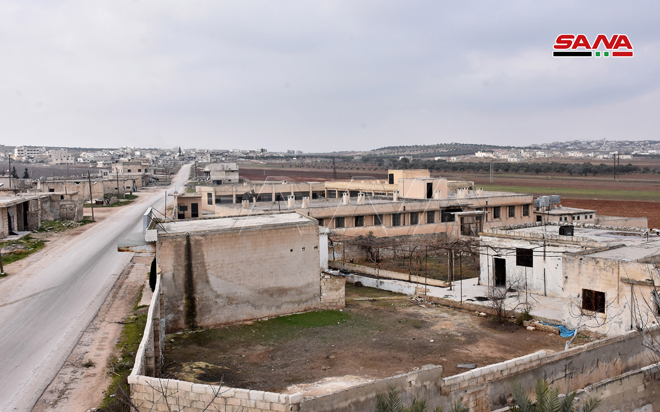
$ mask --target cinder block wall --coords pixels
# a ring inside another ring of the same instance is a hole
[[[340,309],[345,307],[345,286],[346,280],[344,276],[337,276],[326,273],[321,273],[321,309]]]
[[[251,320],[319,309],[321,305],[320,292],[321,285],[320,278],[319,233],[315,222],[302,219],[299,225],[268,226],[256,228],[240,228],[219,232],[193,232],[188,235],[184,233],[158,233],[157,259],[162,275],[168,333],[193,327],[215,327],[240,321]]]

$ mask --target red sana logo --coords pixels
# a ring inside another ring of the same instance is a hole
[[[626,34],[617,34],[613,35],[609,38],[603,34],[599,34],[592,44],[584,34],[575,35],[573,34],[562,34],[555,39],[553,57],[594,57],[610,57],[633,57],[633,48],[631,43]],[[602,46],[606,50],[597,50]]]

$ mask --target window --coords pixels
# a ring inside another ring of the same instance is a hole
[[[364,216],[355,216],[355,222],[354,226],[356,227],[360,227],[364,226]]]
[[[605,313],[605,294],[606,293],[587,289],[582,289],[582,309],[587,310],[594,312]]]
[[[454,213],[463,211],[461,210],[463,209],[446,209],[441,211],[441,222],[454,222],[456,218],[455,217]]]
[[[515,206],[508,206],[508,217],[510,218],[514,218],[515,216]]]
[[[400,226],[401,224],[401,215],[399,214],[392,214],[392,226]]]
[[[184,212],[188,211],[188,206],[183,204],[178,204],[178,206],[177,207],[180,212]]]
[[[593,219],[593,215],[589,215],[589,219]]]
[[[533,249],[516,248],[516,265],[519,266],[529,267],[533,267]]]
[[[335,228],[344,228],[345,226],[345,221],[344,217],[336,217],[335,220]]]
[[[50,187],[49,192],[54,192],[55,191],[52,187],[51,189]]]
[[[435,211],[427,211],[426,218],[427,225],[428,224],[435,223]]]
[[[375,215],[374,216],[374,225],[383,225],[383,222],[382,215],[377,214]]]
[[[138,169],[138,172],[141,172],[141,169]]]
[[[213,194],[211,193],[207,193],[207,204],[209,205],[213,205]]]
[[[131,171],[131,169],[128,169],[127,172],[130,173]]]
[[[410,225],[414,225],[418,224],[419,218],[419,213],[417,212],[411,212],[410,215]]]
[[[324,219],[320,218],[318,220],[319,227],[320,225],[321,227],[324,226]]]
[[[530,212],[530,205],[526,204],[527,205],[523,205],[522,211],[522,215],[525,217],[529,216]]]
[[[498,207],[493,207],[493,219],[500,219],[501,217],[501,207],[497,206]]]

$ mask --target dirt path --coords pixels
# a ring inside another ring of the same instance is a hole
[[[56,411],[86,411],[99,406],[110,382],[108,366],[108,361],[115,351],[115,343],[119,338],[123,327],[121,323],[131,312],[141,289],[146,283],[146,276],[153,257],[148,254],[136,254],[121,274],[95,318],[87,328],[63,366],[36,404],[33,412]]]

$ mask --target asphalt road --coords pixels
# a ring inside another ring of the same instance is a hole
[[[127,207],[95,225],[60,248],[56,256],[38,261],[18,275],[0,279],[0,411],[30,411],[42,393],[58,372],[89,323],[91,322],[109,293],[117,277],[132,257],[132,253],[119,253],[116,246],[117,240],[128,233],[142,231],[142,215],[147,207],[155,206],[160,210],[164,202],[162,190],[143,201]],[[181,169],[169,191],[178,190],[188,177],[190,164]]]

